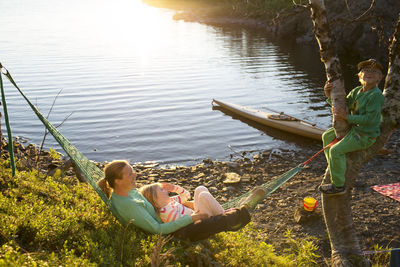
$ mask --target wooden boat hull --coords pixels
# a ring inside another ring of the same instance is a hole
[[[213,103],[221,107],[234,113],[242,116],[246,118],[264,125],[271,127],[294,134],[317,140],[321,140],[322,133],[326,130],[317,127],[309,123],[299,120],[287,120],[271,119],[268,117],[275,114],[273,114],[243,106],[231,103],[225,102],[220,101],[213,99]]]

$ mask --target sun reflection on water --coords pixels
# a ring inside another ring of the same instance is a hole
[[[163,47],[163,37],[168,31],[169,24],[165,24],[165,12],[160,12],[157,8],[150,7],[137,0],[120,0],[118,1],[102,1],[93,9],[93,13],[89,15],[91,18],[88,22],[87,31],[95,31],[87,34],[95,35],[94,37],[99,40],[99,45],[107,50],[118,49],[126,49],[136,53],[144,54],[155,47]]]

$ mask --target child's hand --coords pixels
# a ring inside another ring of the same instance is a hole
[[[175,188],[176,187],[172,184],[168,183],[161,183],[162,188],[163,188],[169,192],[173,191]]]
[[[345,110],[338,108],[332,107],[332,111],[335,119],[338,120],[347,120],[347,112]]]
[[[183,203],[183,205],[193,210],[194,210],[194,202],[192,201],[187,201]]]

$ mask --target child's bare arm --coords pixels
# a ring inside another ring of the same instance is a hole
[[[194,210],[194,202],[192,201],[187,201],[183,203],[183,205],[193,210]]]
[[[162,183],[163,188],[170,192],[173,192],[178,194],[178,196],[173,196],[172,198],[176,201],[180,203],[184,203],[188,201],[191,197],[189,192],[180,186],[167,183]]]

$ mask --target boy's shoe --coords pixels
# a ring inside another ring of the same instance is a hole
[[[333,184],[324,184],[319,186],[319,191],[325,194],[332,195],[341,195],[346,193],[346,189],[345,186],[339,187],[338,187]]]
[[[244,198],[238,203],[239,207],[245,205],[247,206],[249,210],[253,209],[257,204],[257,203],[263,199],[266,193],[266,191],[263,187],[259,186],[257,186],[251,190],[249,195],[248,196]]]

